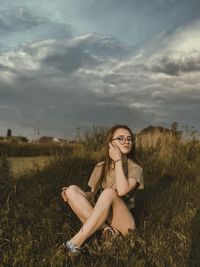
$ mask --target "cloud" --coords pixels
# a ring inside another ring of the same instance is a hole
[[[130,48],[113,38],[106,36],[94,34],[81,35],[83,36],[76,37],[65,43],[61,42],[55,48],[54,52],[49,54],[43,61],[43,66],[51,68],[53,67],[58,69],[66,73],[75,71],[81,68],[86,69],[87,72],[101,66],[105,66],[106,62],[114,60],[118,60],[121,58],[127,57],[130,53]]]
[[[181,73],[198,72],[200,71],[200,50],[198,51],[194,51],[190,53],[184,54],[186,53],[169,53],[160,58],[159,58],[153,62],[152,62],[150,67],[153,72],[158,72],[163,73],[174,76],[180,75]]]
[[[95,35],[80,36],[67,41],[65,40],[56,42],[53,40],[32,44],[25,45],[18,51],[2,54],[0,60],[3,70],[0,76],[0,95],[1,93],[0,106],[2,111],[1,116],[2,122],[10,121],[10,123],[18,121],[18,125],[25,125],[31,127],[39,127],[53,132],[62,133],[66,127],[69,131],[78,124],[84,128],[92,123],[103,124],[117,123],[119,121],[130,122],[131,113],[133,119],[137,113],[139,118],[141,116],[140,111],[134,112],[116,96],[119,94],[111,87],[114,83],[115,77],[111,75],[110,78],[104,79],[115,65],[119,63],[126,50],[128,55],[129,51],[126,46],[105,36],[99,36]],[[9,112],[6,112],[5,105],[10,106]],[[110,55],[109,50],[115,51],[115,55],[114,52]]]
[[[80,16],[84,19],[83,23],[83,27],[87,27],[89,24],[92,31],[97,31],[104,34],[112,34],[120,39],[136,45],[141,45],[141,43],[151,38],[165,29],[170,32],[174,32],[178,27],[185,25],[199,17],[199,10],[200,4],[198,0],[180,0],[154,0],[150,1],[146,0],[127,0],[123,1],[117,0],[112,0],[108,1],[104,0],[100,1],[96,0],[86,7],[81,9]]]
[[[71,25],[67,23],[55,22],[51,20],[52,19],[41,15],[36,15],[30,8],[26,7],[8,7],[6,8],[0,8],[0,33],[2,37],[0,41],[0,51],[9,51],[11,47],[12,49],[20,46],[24,43],[30,42],[29,43],[41,41],[52,38],[57,39],[64,38],[68,38],[72,36],[72,29]]]
[[[132,46],[128,46],[108,36],[93,34],[88,34],[69,38],[57,40],[51,39],[41,42],[26,44],[18,50],[1,54],[0,59],[1,68],[0,77],[0,118],[3,124],[10,128],[14,125],[28,128],[39,127],[42,134],[49,134],[61,136],[72,136],[76,134],[76,127],[78,126],[84,129],[94,124],[99,125],[109,125],[119,122],[129,124],[135,131],[150,124],[170,125],[172,121],[177,121],[183,124],[191,123],[195,126],[198,125],[199,88],[200,80],[198,73],[193,65],[191,54],[185,55],[185,65],[175,64],[177,68],[172,76],[166,71],[167,67],[161,61],[167,54],[171,63],[172,55],[163,50],[147,58],[144,53],[135,54]],[[157,55],[159,61],[154,61]],[[187,62],[191,62],[191,69]],[[175,52],[176,58],[179,53]],[[163,69],[156,69],[158,66]],[[195,53],[193,58],[197,58]]]
[[[23,75],[25,72],[27,76],[35,72],[34,75],[39,75],[39,73],[42,68],[42,72],[58,74],[59,70],[64,73],[73,72],[81,68],[85,69],[86,71],[95,70],[100,67],[104,68],[106,64],[116,64],[116,61],[129,56],[131,49],[111,37],[92,34],[88,34],[69,39],[65,38],[57,41],[53,39],[50,39],[45,41],[23,45],[20,50],[2,54],[0,58],[0,63],[1,69],[8,71],[10,68],[10,74],[15,75],[13,74]],[[2,76],[3,79],[6,76]]]
[[[161,73],[169,75],[176,76],[186,73],[195,72],[200,72],[200,51],[199,47],[200,43],[200,21],[198,20],[190,24],[186,27],[183,27],[174,32],[170,35],[160,34],[155,38],[151,40],[144,45],[145,53],[143,53],[139,59],[141,63],[140,67],[147,71],[152,71],[156,73]],[[149,59],[144,63],[144,58]]]
[[[35,16],[31,13],[29,9],[24,7],[20,7],[16,8],[2,9],[0,11],[0,34],[9,34],[12,32],[19,31],[23,31],[47,23],[47,19],[44,18],[39,16]]]

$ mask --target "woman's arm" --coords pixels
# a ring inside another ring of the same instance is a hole
[[[118,147],[114,146],[110,143],[109,155],[114,162],[115,166],[116,180],[117,191],[119,196],[121,196],[125,195],[129,192],[138,187],[138,182],[133,178],[129,178],[129,179],[125,176],[122,163],[122,156],[121,152]]]
[[[116,181],[117,191],[119,196],[121,196],[125,195],[129,192],[138,187],[138,182],[133,178],[127,178],[124,173],[122,162],[123,161],[117,161],[115,164]]]

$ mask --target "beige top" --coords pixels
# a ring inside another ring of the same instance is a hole
[[[142,189],[144,188],[143,177],[143,169],[137,164],[132,161],[133,160],[128,159],[126,164],[123,167],[125,176],[129,179],[131,178],[136,180],[139,184],[139,185],[138,189]],[[102,175],[102,172],[103,166],[105,162],[104,161],[97,164],[94,169],[89,180],[88,184],[92,191],[95,191],[99,184],[98,183]],[[103,189],[108,187],[112,188],[116,190],[117,188],[116,183],[116,179],[115,170],[113,169],[107,174],[105,182],[104,181],[101,185]],[[135,196],[134,198],[134,193],[130,192],[128,192],[132,194],[130,198],[128,194],[122,198],[127,199],[129,200],[127,201],[126,202],[128,207],[131,209],[135,206],[134,202]]]

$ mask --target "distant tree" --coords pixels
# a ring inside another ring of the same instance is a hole
[[[23,136],[20,136],[19,138],[21,142],[23,142],[27,143],[28,142],[28,138]]]
[[[8,129],[7,132],[7,138],[8,138],[12,137],[12,133],[11,129]]]
[[[178,123],[176,122],[172,122],[171,126],[171,130],[174,132],[177,132],[178,127]]]
[[[182,134],[182,132],[178,130],[178,122],[172,122],[171,126],[171,130],[173,133],[173,135],[174,133],[176,137],[180,138]]]

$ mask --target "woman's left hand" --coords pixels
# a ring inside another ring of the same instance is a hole
[[[122,158],[122,155],[120,149],[116,146],[115,146],[111,143],[109,143],[109,154],[110,158],[114,161],[118,160]]]

